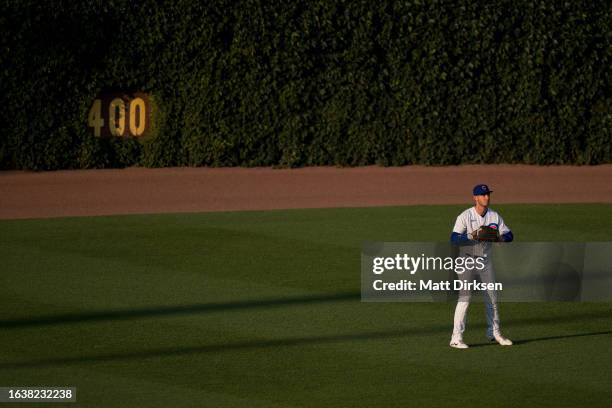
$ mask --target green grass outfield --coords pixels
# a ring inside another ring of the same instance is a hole
[[[500,305],[503,329],[518,345],[508,348],[486,344],[483,303],[472,304],[466,342],[482,346],[460,351],[448,347],[454,303],[361,303],[359,299],[361,241],[447,241],[456,216],[465,206],[418,206],[357,209],[328,209],[164,215],[151,215],[0,221],[0,386],[77,386],[79,403],[68,406],[141,407],[272,407],[293,406],[370,407],[513,406],[610,406],[612,392],[609,381],[612,364],[612,303],[529,303]],[[612,205],[495,205],[514,232],[517,241],[585,241],[612,240]]]

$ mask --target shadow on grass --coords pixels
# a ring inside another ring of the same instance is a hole
[[[583,337],[604,335],[608,335],[612,334],[612,331],[601,331],[599,332],[581,333],[565,335],[551,336],[519,340],[515,341],[517,345],[543,341],[556,340]]]
[[[17,362],[8,362],[0,363],[0,369],[37,368],[134,360],[142,359],[249,350],[272,349],[281,347],[304,346],[354,341],[363,341],[433,335],[450,336],[452,329],[452,311],[450,307],[448,321],[440,325],[355,333],[334,334],[305,337],[296,337],[192,346],[182,346],[135,351],[126,351],[115,353],[57,357]],[[295,305],[304,305],[345,301],[360,301],[360,292],[355,291],[331,294],[304,296],[289,298],[274,298],[257,300],[145,308],[133,310],[112,310],[82,313],[61,314],[10,320],[0,320],[0,329],[13,329],[96,322],[183,315],[285,307]],[[544,324],[579,321],[590,318],[602,318],[611,317],[612,310],[571,314],[553,317],[547,316],[526,317],[504,320],[505,325],[521,325]],[[515,341],[517,345],[531,342],[599,335],[612,334],[612,331],[599,332],[537,338]],[[470,329],[482,329],[487,326],[483,323],[471,324]],[[472,348],[497,344],[495,343],[472,344]],[[447,339],[440,340],[440,347],[447,347]]]
[[[391,338],[433,334],[448,331],[448,326],[444,326],[411,330],[403,329],[383,331],[378,331],[305,337],[286,338],[228,343],[223,343],[188,347],[190,346],[162,348],[150,350],[103,354],[84,356],[77,356],[54,358],[35,361],[29,361],[0,364],[0,370],[23,368],[41,368],[80,364],[136,360],[151,358],[184,356],[188,355],[240,351],[275,349],[281,347],[291,347],[327,344],[351,341],[381,340]]]
[[[171,347],[148,350],[78,356],[71,356],[16,362],[0,363],[0,370],[44,368],[101,363],[107,363],[167,357],[176,357],[200,354],[256,350],[272,350],[283,347],[294,347],[358,341],[371,341],[419,336],[436,335],[443,336],[451,331],[450,325],[445,324],[437,326],[380,331],[288,338],[213,344],[208,345]],[[612,334],[612,331],[595,332],[543,337],[519,340],[514,343],[518,345],[533,342]],[[513,320],[513,324],[530,324],[532,319]],[[472,347],[480,347],[497,345],[496,342],[469,345]],[[447,337],[440,341],[440,348],[447,348]],[[483,323],[471,325],[476,329],[483,329],[487,326]],[[559,318],[554,321],[559,322],[566,320],[571,321],[578,316],[571,318]]]
[[[205,314],[245,310],[283,308],[289,306],[294,306],[345,301],[360,301],[361,295],[358,290],[338,293],[252,300],[197,304],[173,306],[160,306],[136,309],[103,310],[90,312],[69,313],[13,319],[0,320],[0,329],[14,329],[99,322],[104,321],[115,321],[198,314]],[[544,316],[504,320],[505,324],[516,322],[529,324],[548,323],[559,321],[571,321],[592,318],[612,317],[612,309],[605,311],[585,312],[554,317]],[[452,315],[449,321],[452,327]]]
[[[12,329],[45,326],[86,323],[91,322],[123,320],[181,315],[198,314],[262,308],[270,308],[331,302],[360,299],[360,291],[355,291],[331,294],[303,296],[288,298],[276,298],[255,300],[197,304],[178,306],[164,306],[148,308],[115,310],[107,310],[91,312],[71,313],[7,320],[0,320],[0,329]]]
[[[612,334],[612,331],[601,331],[599,332],[580,333],[574,334],[562,335],[533,338],[517,340],[514,341],[514,346],[536,342],[555,340],[561,340],[571,338],[586,337],[591,336],[608,335]],[[497,346],[496,342],[490,341],[492,342],[474,344],[470,344],[470,348],[476,347]]]

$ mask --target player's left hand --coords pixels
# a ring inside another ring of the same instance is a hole
[[[500,237],[498,229],[488,226],[482,226],[477,230],[473,232],[474,239],[478,241],[493,242],[500,242]]]

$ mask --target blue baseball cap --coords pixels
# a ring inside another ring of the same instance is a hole
[[[473,189],[473,195],[475,196],[480,195],[484,195],[492,193],[493,191],[489,189],[489,187],[485,184],[478,184],[480,185],[476,185]]]

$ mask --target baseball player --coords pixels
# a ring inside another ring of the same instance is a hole
[[[478,184],[473,189],[474,206],[461,213],[457,218],[450,238],[452,243],[460,245],[460,256],[481,257],[484,261],[484,268],[466,270],[459,278],[471,281],[478,276],[483,283],[490,283],[495,281],[494,273],[490,255],[492,241],[509,242],[513,241],[513,234],[498,213],[489,208],[491,191],[486,184]],[[501,345],[506,346],[513,345],[512,341],[504,337],[501,332],[498,309],[496,299],[496,294],[494,290],[483,291],[486,309],[486,315],[488,327],[487,336],[490,341],[495,341]],[[450,343],[451,347],[462,349],[468,348],[463,339],[466,322],[467,311],[470,299],[470,290],[461,290],[454,314],[454,327]]]

